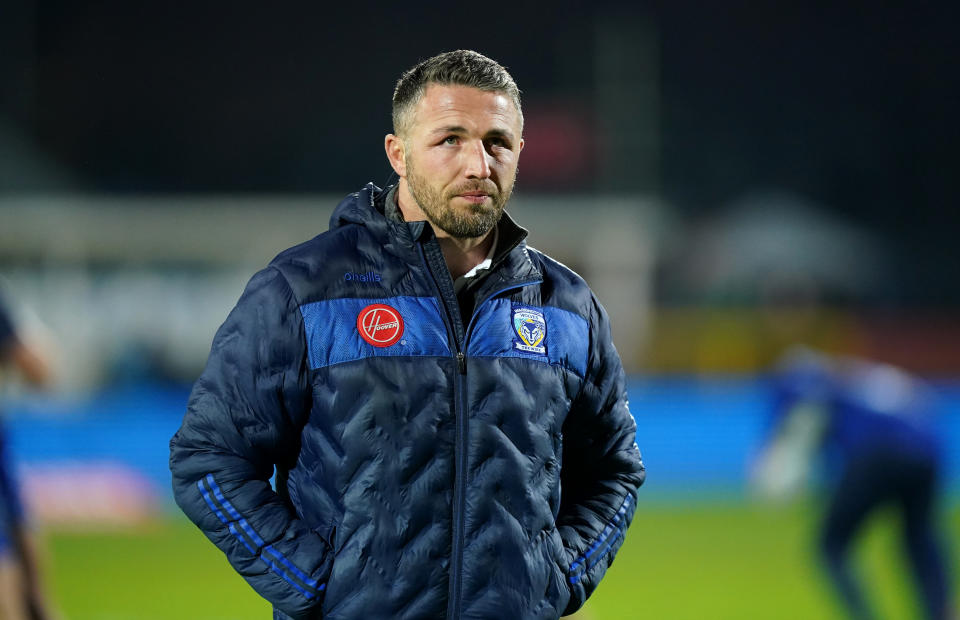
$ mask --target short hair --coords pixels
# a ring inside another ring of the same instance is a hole
[[[421,100],[428,85],[432,84],[469,86],[483,91],[503,93],[512,100],[520,117],[522,128],[523,118],[519,90],[512,77],[505,68],[495,61],[475,51],[469,50],[457,50],[439,54],[421,62],[402,74],[395,87],[392,102],[392,117],[394,133],[399,134],[407,128],[414,106]]]

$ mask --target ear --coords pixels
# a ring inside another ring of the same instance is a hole
[[[519,154],[523,149],[525,142],[523,138],[521,138],[518,143],[517,154]]]
[[[386,155],[393,169],[400,178],[406,178],[405,152],[405,146],[402,139],[393,134],[386,134],[384,143]]]

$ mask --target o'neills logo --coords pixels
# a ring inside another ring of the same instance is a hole
[[[383,304],[372,304],[361,310],[357,318],[357,328],[360,335],[367,343],[377,347],[387,347],[392,345],[400,339],[404,330],[404,323],[398,311],[391,307]]]
[[[363,273],[346,272],[343,277],[344,281],[351,282],[349,281],[364,282],[381,282],[382,278],[380,274],[372,271]]]

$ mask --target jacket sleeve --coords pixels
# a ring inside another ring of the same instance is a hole
[[[182,425],[170,442],[170,462],[175,500],[184,512],[227,557],[234,569],[274,606],[294,618],[306,618],[321,601],[333,557],[326,539],[305,525],[269,484],[276,463],[288,469],[299,452],[299,431],[311,403],[303,323],[295,297],[284,276],[274,267],[255,274],[238,302],[216,334],[206,368],[194,386]]]
[[[628,408],[624,373],[619,356],[612,342],[608,317],[594,297],[591,315],[588,367],[583,386],[564,424],[561,481],[562,494],[557,526],[569,557],[566,575],[572,597],[564,615],[573,613],[585,602],[602,578],[620,546],[636,506],[636,494],[645,477],[645,471],[635,439],[636,424]]]

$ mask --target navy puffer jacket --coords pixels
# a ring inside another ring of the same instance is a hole
[[[194,387],[181,428],[172,439],[170,460],[175,498],[183,510],[226,555],[234,568],[275,607],[275,618],[555,618],[582,606],[612,561],[633,514],[644,470],[635,441],[635,424],[627,407],[622,366],[610,338],[607,317],[587,286],[575,273],[520,242],[478,286],[473,317],[461,322],[452,283],[429,225],[388,220],[374,202],[381,192],[371,184],[344,200],[333,214],[330,231],[281,254],[253,278],[215,338],[207,365]]]

